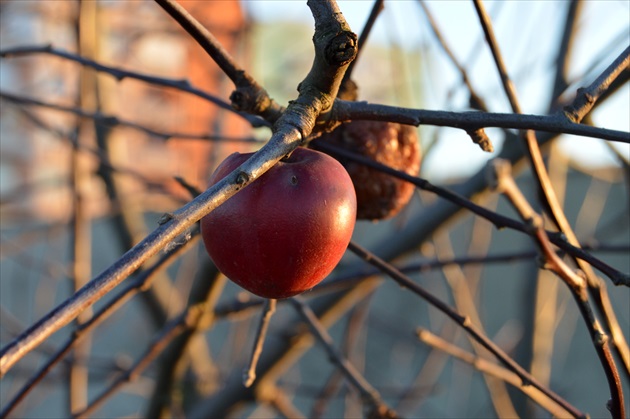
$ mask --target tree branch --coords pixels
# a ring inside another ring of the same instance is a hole
[[[412,176],[402,171],[396,170],[366,157],[326,142],[316,140],[311,143],[313,147],[375,169],[411,183],[419,188],[433,193],[461,207],[469,210],[475,214],[488,220],[498,229],[507,228],[529,234],[527,226],[520,222],[487,209],[452,191],[432,184],[425,179]],[[630,275],[621,272],[601,261],[583,250],[572,245],[560,234],[550,233],[553,243],[576,257],[591,261],[610,278],[615,285],[621,285],[630,286]]]
[[[443,339],[427,330],[420,328],[417,332],[418,339],[428,345],[444,352],[451,356],[467,363],[482,373],[491,375],[504,381],[510,384],[524,393],[531,399],[549,412],[555,417],[565,417],[571,414],[568,411],[533,386],[524,386],[521,379],[514,373],[507,368],[503,367],[464,350]]]
[[[230,97],[234,109],[261,116],[268,121],[276,121],[283,110],[253,78],[239,66],[231,56],[208,30],[179,4],[174,0],[154,0],[157,4],[161,6],[209,55],[232,81],[236,89]]]
[[[618,371],[611,354],[608,342],[608,337],[601,328],[593,313],[588,298],[586,279],[571,270],[553,250],[543,227],[543,220],[533,209],[520,190],[512,177],[510,164],[504,161],[495,159],[490,166],[496,181],[496,190],[507,197],[525,222],[527,222],[545,261],[544,267],[555,273],[569,288],[576,302],[591,336],[592,341],[606,375],[612,398],[609,408],[614,418],[625,418],[625,409],[623,391]]]
[[[597,101],[606,93],[617,78],[624,72],[630,72],[630,45],[588,86],[577,90],[577,95],[573,102],[569,107],[565,108],[564,113],[570,121],[578,123],[589,113]]]
[[[483,334],[471,323],[469,318],[457,312],[441,300],[434,296],[394,267],[372,253],[352,241],[349,245],[349,250],[387,275],[403,287],[408,289],[419,296],[442,312],[458,324],[478,342],[488,350],[508,368],[520,377],[524,385],[530,385],[534,386],[569,412],[574,417],[586,418],[587,416],[551,390],[546,388],[511,358],[506,353]]]
[[[404,108],[363,102],[356,102],[337,100],[335,104],[335,116],[339,121],[362,120],[360,119],[387,121],[416,126],[423,125],[430,125],[457,128],[467,131],[491,127],[523,130],[527,129],[552,133],[561,133],[596,138],[625,143],[630,143],[630,133],[571,122],[561,113],[546,115],[534,115],[524,114],[479,112],[475,111],[462,112],[442,111]]]
[[[179,238],[169,248],[156,262],[136,277],[124,288],[117,293],[106,305],[101,308],[87,321],[78,325],[70,337],[22,387],[0,413],[0,417],[6,417],[41,380],[51,371],[54,366],[64,358],[67,353],[91,331],[105,320],[136,293],[148,289],[157,272],[170,264],[174,259],[199,233],[199,229],[195,228],[189,234]]]
[[[235,113],[245,119],[254,127],[266,126],[270,125],[266,121],[243,112],[236,111],[232,106],[221,99],[213,95],[191,85],[188,80],[184,79],[177,80],[159,77],[132,71],[123,70],[116,67],[108,66],[93,60],[56,48],[51,45],[34,45],[10,48],[0,51],[0,57],[4,58],[15,57],[38,54],[46,54],[66,59],[96,70],[97,71],[111,75],[119,81],[121,81],[126,78],[134,79],[158,86],[171,88],[192,94],[217,105],[221,108]]]
[[[289,299],[297,311],[308,325],[312,333],[323,346],[331,360],[337,366],[352,385],[358,390],[362,400],[370,406],[370,412],[369,417],[396,418],[396,413],[384,403],[380,395],[354,367],[335,346],[332,338],[321,324],[313,312],[308,305],[304,303],[300,297],[294,297]]]
[[[91,119],[105,127],[110,128],[121,126],[132,128],[145,133],[151,136],[166,140],[174,138],[197,140],[238,142],[251,143],[261,143],[261,141],[253,137],[242,138],[238,137],[231,137],[202,134],[195,134],[179,132],[170,132],[157,130],[134,122],[123,119],[113,115],[104,114],[100,112],[90,112],[77,107],[55,104],[37,99],[12,94],[6,92],[0,91],[0,98],[16,104],[31,105],[73,114],[85,118]]]

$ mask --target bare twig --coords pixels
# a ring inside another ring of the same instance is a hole
[[[232,106],[237,110],[261,116],[267,121],[274,122],[279,118],[284,109],[274,101],[260,85],[245,71],[241,68],[231,56],[208,30],[179,4],[174,0],[154,0],[159,4],[209,55],[232,81],[237,89],[231,95]]]
[[[628,47],[587,87],[578,90],[577,95],[572,104],[566,107],[563,114],[568,120],[575,122],[581,122],[599,101],[604,99],[621,84],[625,84],[630,76],[630,47]],[[627,377],[630,377],[630,350],[611,304],[605,284],[597,277],[589,265],[576,260],[577,264],[585,274],[588,281],[589,290],[594,299],[596,305],[603,315],[605,325],[609,329],[615,350],[622,362]],[[561,230],[566,236],[568,242],[579,249],[579,244],[576,236],[570,227]],[[591,264],[595,267],[599,269],[597,265]]]
[[[83,185],[89,174],[82,160],[80,149],[81,138],[86,126],[80,118],[75,118],[74,137],[72,144],[70,186],[72,190],[71,248],[72,278],[75,291],[85,285],[91,277],[91,237],[89,224],[90,220],[86,219],[85,208],[85,195]],[[84,55],[91,56],[95,53],[96,37],[94,27],[87,23],[95,20],[98,12],[96,3],[80,1],[76,25],[77,47]],[[87,405],[89,386],[89,372],[87,367],[73,363],[69,372],[69,413],[83,409]],[[79,85],[77,101],[79,107],[97,107],[97,102],[95,93],[96,85],[95,74],[83,67],[79,77]],[[75,344],[72,352],[73,358],[79,358],[88,359],[91,348],[91,340],[87,337],[79,344]],[[88,321],[93,313],[88,308],[76,318],[77,325]]]
[[[507,197],[521,216],[529,225],[545,260],[545,267],[553,272],[565,282],[573,294],[579,309],[589,330],[593,344],[597,352],[608,381],[612,398],[609,408],[614,418],[625,418],[625,409],[623,392],[618,371],[610,352],[607,336],[601,328],[593,313],[588,300],[587,285],[586,279],[573,271],[563,261],[553,250],[543,227],[542,218],[533,209],[516,184],[511,174],[511,168],[508,162],[495,159],[490,166],[492,173],[496,180],[496,189]]]
[[[259,118],[234,110],[230,104],[215,96],[191,85],[188,80],[178,80],[154,76],[132,71],[124,70],[116,67],[108,66],[93,60],[56,48],[51,45],[35,45],[10,48],[0,51],[0,57],[4,58],[38,54],[48,54],[69,60],[103,73],[109,74],[120,81],[126,78],[139,80],[153,85],[175,89],[192,94],[217,105],[221,108],[235,113],[245,119],[254,127],[267,126],[270,124]]]
[[[357,62],[363,48],[372,30],[374,24],[376,20],[384,8],[384,0],[374,0],[374,2],[369,16],[359,36],[358,41],[358,45],[357,54],[355,59],[349,66],[344,76],[342,83],[343,84],[350,80],[355,66]]]
[[[497,378],[510,384],[524,393],[534,401],[549,412],[555,417],[568,417],[571,413],[539,390],[532,386],[524,386],[521,379],[518,375],[506,368],[491,362],[472,353],[466,351],[448,342],[425,329],[418,329],[417,334],[419,339],[424,343],[442,351],[452,356],[469,364],[479,371]]]
[[[558,52],[556,58],[555,80],[554,81],[552,94],[550,100],[551,104],[550,108],[553,109],[556,105],[561,95],[568,86],[567,75],[576,32],[578,19],[582,11],[584,2],[580,1],[572,1],[567,6],[567,13],[564,24],[562,38],[559,43]]]
[[[203,339],[202,335],[198,333],[202,328],[211,327],[216,318],[215,311],[215,306],[222,293],[226,280],[226,276],[220,275],[213,263],[200,271],[189,295],[188,308],[204,306],[205,315],[196,317],[189,322],[187,328],[171,342],[160,360],[155,386],[146,410],[145,417],[153,417],[174,416],[167,408],[171,405],[173,389],[177,387],[177,383],[181,379],[179,375],[184,374],[187,369],[187,362],[186,351],[193,350],[194,339],[199,338]],[[203,381],[211,383],[216,377],[212,368],[202,377],[197,376]]]
[[[488,110],[484,100],[477,94],[471,83],[466,70],[457,59],[443,36],[434,19],[426,3],[422,1],[418,1],[426,16],[433,33],[437,40],[439,45],[440,45],[448,57],[459,72],[462,78],[463,83],[466,85],[470,94],[470,101],[471,107],[487,112]]]
[[[442,272],[451,289],[455,309],[466,314],[472,324],[478,327],[480,333],[486,334],[479,308],[479,301],[476,301],[477,287],[480,277],[480,271],[475,275],[466,275],[458,265],[443,266]],[[498,417],[517,417],[518,415],[504,383],[485,373],[483,377],[496,413]],[[433,240],[435,251],[438,258],[447,257],[452,257],[453,253],[452,244],[448,234],[442,233],[436,233]],[[489,242],[489,235],[472,232],[473,241],[470,245],[470,249],[476,243],[475,250],[483,252]],[[488,356],[488,352],[482,346],[478,344],[472,336],[467,335],[476,354]],[[482,223],[487,230],[492,226],[487,223]],[[475,220],[479,225],[480,218]],[[488,237],[485,241],[483,236]]]
[[[408,289],[419,296],[442,312],[458,324],[478,342],[488,350],[508,368],[520,377],[524,385],[534,386],[568,411],[575,417],[586,418],[585,414],[580,411],[554,392],[541,384],[523,368],[519,365],[499,347],[483,334],[471,323],[469,318],[459,313],[416,283],[393,266],[386,262],[367,250],[353,242],[350,242],[348,249],[386,274],[400,285]]]
[[[240,138],[242,137],[229,137],[221,135],[195,134],[180,132],[171,132],[158,130],[130,121],[111,115],[95,112],[87,111],[78,107],[55,104],[42,100],[31,98],[0,91],[0,98],[4,99],[13,103],[25,105],[32,105],[69,113],[85,118],[93,119],[97,123],[108,128],[113,128],[117,126],[122,126],[132,128],[145,133],[151,136],[165,140],[175,138],[197,140],[238,142],[251,143],[261,143],[261,141],[252,137]]]
[[[197,318],[203,315],[203,307],[189,307],[181,314],[168,323],[152,343],[130,368],[123,373],[94,399],[86,408],[74,414],[73,417],[84,417],[91,413],[118,390],[121,386],[133,380],[160,355],[170,341],[190,327],[190,324],[196,322]]]
[[[232,416],[233,409],[242,402],[260,398],[262,393],[264,399],[269,399],[265,395],[268,389],[273,390],[276,381],[280,379],[291,366],[314,344],[315,340],[312,334],[302,328],[303,323],[302,319],[297,318],[285,329],[289,331],[298,329],[299,333],[291,334],[291,339],[283,339],[274,345],[269,345],[262,356],[257,369],[257,379],[251,388],[243,388],[241,371],[232,373],[224,387],[211,398],[199,403],[190,413],[189,417],[223,417]],[[310,305],[324,327],[329,327],[336,322],[348,311],[373,292],[381,282],[371,277],[342,291],[323,298],[314,300]],[[217,316],[221,312],[223,308],[217,307]],[[263,299],[257,300],[259,305],[263,305]],[[236,307],[228,307],[229,311]]]
[[[271,317],[275,311],[276,305],[276,299],[269,299],[265,302],[255,339],[254,345],[250,359],[248,368],[244,372],[243,381],[244,387],[250,387],[253,383],[256,377],[256,366],[262,352],[264,342]]]
[[[379,417],[393,418],[397,417],[396,413],[384,403],[378,391],[371,386],[365,379],[343,355],[336,347],[332,338],[324,327],[320,323],[316,316],[307,304],[303,302],[300,297],[294,297],[289,300],[298,312],[309,326],[314,335],[322,345],[328,354],[331,360],[343,373],[348,380],[359,392],[363,401],[370,406],[370,412],[379,412]]]
[[[9,402],[0,413],[0,417],[5,417],[17,406],[34,386],[43,379],[57,363],[61,361],[77,342],[81,341],[90,331],[105,320],[134,295],[139,292],[148,289],[155,277],[155,273],[167,266],[199,233],[199,229],[195,228],[191,232],[175,242],[153,265],[146,269],[124,288],[117,293],[105,306],[101,308],[87,321],[78,325],[70,337],[24,385]]]
[[[613,82],[620,76],[622,72],[628,72],[630,67],[630,45],[588,86],[577,90],[577,95],[573,103],[565,109],[564,113],[569,120],[578,123],[589,113],[599,98],[607,92]]]
[[[409,182],[419,188],[433,193],[492,222],[496,228],[508,228],[529,234],[526,225],[518,221],[489,210],[450,190],[432,184],[425,179],[412,176],[402,171],[396,170],[366,157],[345,149],[320,141],[315,140],[311,143],[315,148],[331,153],[378,170]],[[630,275],[625,274],[613,268],[581,249],[567,243],[562,235],[550,233],[552,242],[576,257],[591,261],[609,277],[615,285],[623,285],[630,286]]]

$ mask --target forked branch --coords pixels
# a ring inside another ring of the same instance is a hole
[[[120,259],[19,336],[0,351],[0,378],[25,355],[58,330],[66,325],[119,284],[149,259],[196,222],[267,171],[277,162],[300,145],[313,129],[320,114],[329,109],[336,94],[345,70],[356,54],[352,52],[352,44],[343,43],[338,34],[339,27],[344,28],[344,35],[352,34],[334,2],[309,2],[316,22],[315,38],[316,57],[313,68],[300,86],[298,99],[290,104],[274,126],[274,132],[269,142],[238,168],[186,205],[162,218],[159,227],[126,253]],[[160,0],[162,4],[173,6],[174,1]]]

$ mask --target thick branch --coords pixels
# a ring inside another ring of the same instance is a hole
[[[205,215],[264,173],[278,161],[298,146],[301,141],[301,137],[298,131],[290,125],[280,124],[279,128],[273,136],[269,143],[236,170],[189,203],[164,219],[163,223],[143,240],[123,255],[119,260],[36,323],[0,351],[0,377],[4,375],[16,362],[51,335],[74,319],[77,315],[97,301],[135,271],[146,261]]]
[[[65,357],[67,353],[91,331],[107,319],[123,304],[137,293],[147,289],[160,270],[166,268],[199,233],[199,228],[194,228],[190,233],[185,235],[172,244],[166,252],[151,266],[145,270],[109,301],[106,305],[101,308],[87,321],[78,325],[70,337],[24,385],[9,402],[0,413],[0,417],[6,417],[33,388],[51,371],[53,367]]]

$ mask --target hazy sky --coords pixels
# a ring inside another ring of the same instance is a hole
[[[562,1],[529,1],[525,2],[485,3],[494,20],[495,28],[508,68],[515,82],[524,113],[543,114],[549,100],[550,72],[555,56],[555,48],[568,2]],[[449,99],[448,93],[461,83],[450,62],[441,57],[442,51],[436,46],[421,8],[415,1],[390,1],[385,2],[385,9],[368,41],[386,44],[394,43],[410,48],[428,48],[434,61],[426,64],[425,69],[431,81],[422,92],[422,101],[430,109],[462,109],[463,104],[457,104],[457,97]],[[584,82],[576,84],[575,88],[588,83],[630,44],[630,1],[586,1],[579,25],[580,32],[577,37],[569,77],[578,82],[584,77]],[[471,1],[441,1],[427,3],[450,46],[460,62],[467,64],[475,87],[484,94],[493,112],[511,112],[487,48],[480,40],[481,29]],[[461,133],[455,129],[445,133],[436,153],[430,161],[425,162],[425,168],[437,176],[462,175],[478,169],[491,156],[476,151],[464,144]],[[283,20],[302,22],[312,26],[313,20],[305,1],[244,1],[247,10],[254,19],[266,21]],[[596,125],[612,129],[630,131],[630,86],[625,86],[592,116]],[[564,149],[583,163],[594,165],[608,164],[615,161],[601,140],[569,136],[560,139]],[[355,33],[360,33],[371,8],[372,1],[339,1],[340,8]],[[614,144],[618,148],[630,159],[630,144]],[[594,70],[587,71],[594,61],[598,64]],[[447,154],[450,164],[441,164]],[[453,150],[460,150],[458,154],[453,157]]]

